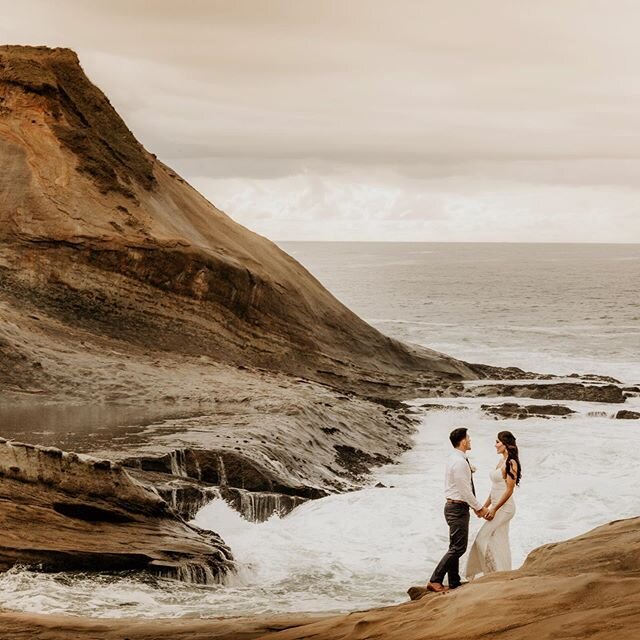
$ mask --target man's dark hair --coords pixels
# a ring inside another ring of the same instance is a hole
[[[463,427],[460,427],[455,429],[451,432],[449,437],[452,445],[456,449],[462,441],[467,437],[467,428]]]

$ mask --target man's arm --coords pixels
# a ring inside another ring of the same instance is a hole
[[[483,511],[484,507],[482,505],[473,494],[471,486],[471,470],[468,463],[462,458],[455,461],[452,471],[453,471],[453,480],[459,493],[462,497],[476,512]]]

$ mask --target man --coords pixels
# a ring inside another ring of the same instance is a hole
[[[470,515],[468,510],[472,508],[478,517],[483,517],[488,512],[476,498],[471,466],[466,455],[467,451],[471,450],[471,438],[466,428],[460,427],[453,430],[450,435],[450,440],[454,450],[447,460],[445,476],[445,491],[446,503],[444,509],[445,518],[449,528],[449,549],[442,558],[433,573],[427,586],[428,591],[439,592],[448,590],[442,583],[447,574],[449,589],[455,589],[461,585],[459,570],[459,560],[466,550],[468,542],[469,524]]]

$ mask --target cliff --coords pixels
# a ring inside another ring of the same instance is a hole
[[[39,47],[0,46],[0,309],[10,325],[0,335],[0,348],[8,365],[0,374],[0,383],[50,389],[52,372],[26,345],[45,334],[59,340],[67,338],[79,349],[82,342],[105,339],[147,351],[209,358],[218,363],[256,367],[298,375],[350,389],[374,389],[391,383],[414,384],[421,377],[426,380],[475,377],[472,367],[430,350],[404,345],[377,332],[333,297],[309,272],[270,241],[237,224],[139,144],[103,93],[86,78],[74,51]]]

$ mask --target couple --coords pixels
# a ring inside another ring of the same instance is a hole
[[[459,559],[466,552],[469,531],[470,509],[479,517],[486,520],[472,545],[465,573],[466,578],[472,578],[478,574],[511,570],[511,555],[509,539],[509,524],[515,513],[513,493],[521,478],[521,468],[516,440],[510,431],[499,432],[495,442],[495,448],[501,459],[495,469],[490,472],[491,492],[483,505],[477,500],[473,478],[473,469],[466,455],[471,448],[471,438],[466,428],[461,427],[453,430],[449,436],[454,449],[447,462],[445,481],[446,504],[444,510],[445,518],[449,528],[449,548],[435,569],[426,587],[426,591],[439,592],[457,588],[462,584],[459,571]],[[448,587],[443,585],[445,576],[448,576]]]

